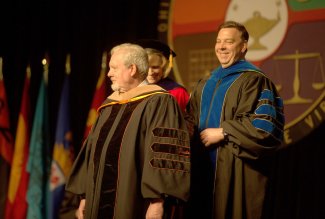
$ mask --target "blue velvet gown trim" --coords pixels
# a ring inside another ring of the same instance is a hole
[[[207,81],[203,89],[201,100],[201,108],[199,126],[199,132],[207,128],[216,128],[220,127],[221,114],[223,110],[223,107],[226,93],[236,79],[244,72],[251,71],[260,72],[262,71],[250,63],[244,60],[241,60],[236,63],[230,67],[226,68],[219,67],[213,71],[210,77]],[[217,149],[213,148],[210,152],[210,157],[214,167],[216,166]]]

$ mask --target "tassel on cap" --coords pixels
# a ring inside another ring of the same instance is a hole
[[[177,56],[176,55],[176,54],[167,44],[162,42],[158,40],[150,39],[143,39],[136,42],[136,43],[146,49],[147,48],[155,49],[156,50],[161,52],[168,61],[169,59],[169,66],[172,67],[173,63],[173,57]]]
[[[169,67],[172,68],[173,66],[173,55],[171,50],[169,57]]]

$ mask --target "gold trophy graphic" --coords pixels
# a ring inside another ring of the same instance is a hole
[[[253,38],[254,40],[252,44],[248,47],[248,49],[255,50],[264,50],[268,48],[262,44],[261,45],[260,38],[262,37],[270,31],[279,23],[280,19],[280,14],[278,13],[277,19],[270,19],[263,17],[259,11],[255,11],[254,13],[253,11],[253,17],[249,19],[245,22],[243,23],[247,28],[248,31]]]

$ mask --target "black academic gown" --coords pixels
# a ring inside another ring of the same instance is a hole
[[[189,195],[190,177],[190,160],[189,137],[181,110],[172,96],[158,86],[154,85],[146,85],[135,89],[121,96],[114,92],[103,104],[99,110],[99,116],[75,162],[69,179],[67,183],[67,190],[85,197],[86,203],[85,218],[115,218],[119,219],[144,218],[149,199],[156,198],[173,199],[186,201]]]

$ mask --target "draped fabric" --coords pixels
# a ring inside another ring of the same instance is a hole
[[[26,170],[28,156],[29,154],[30,132],[30,98],[29,94],[30,88],[30,71],[31,70],[27,69],[26,76],[22,93],[22,97],[20,110],[15,140],[15,146],[9,184],[8,196],[5,219],[25,219],[27,212],[27,203],[26,198],[28,186],[29,178],[29,174]]]
[[[47,85],[47,81],[43,78],[40,85],[38,99],[37,98],[36,108],[31,135],[30,148],[28,161],[27,166],[27,170],[30,175],[28,186],[27,196],[28,208],[27,215],[27,219],[47,219],[47,210],[48,205],[47,202],[49,192],[48,177],[49,179],[51,157],[50,150],[50,136],[49,129]]]
[[[106,98],[108,93],[108,89],[106,81],[106,73],[105,71],[101,71],[97,82],[95,93],[94,93],[91,105],[91,107],[89,111],[85,129],[84,134],[84,139],[87,137],[92,126],[95,122],[97,118],[98,115],[97,112],[98,107],[101,105]]]
[[[187,91],[184,87],[167,77],[160,80],[157,84],[166,90],[173,96],[174,96],[180,106],[183,111],[185,111],[186,105],[189,99],[189,95]]]
[[[182,116],[182,112],[174,98],[156,85],[147,85],[134,89],[140,92],[133,91],[129,92],[138,94],[126,99],[119,100],[114,98],[114,94],[109,97],[99,109],[99,117],[85,143],[74,164],[72,172],[67,185],[68,190],[86,198],[86,218],[144,218],[145,211],[148,206],[148,198],[169,198],[183,201],[187,200],[189,195],[190,159],[189,137],[186,128],[186,123]],[[152,87],[158,89],[151,91],[146,89]]]
[[[4,218],[5,214],[7,195],[10,173],[11,166],[12,162],[13,150],[14,142],[12,134],[10,131],[9,110],[7,101],[7,97],[2,72],[0,72],[0,130],[0,176],[1,180],[0,183],[0,218]]]
[[[53,152],[51,169],[50,182],[50,188],[49,207],[48,218],[57,219],[59,214],[59,210],[64,197],[65,191],[64,186],[65,188],[66,181],[71,169],[73,161],[73,152],[72,137],[72,133],[70,125],[70,105],[69,107],[70,99],[70,83],[70,76],[67,74],[64,81],[60,102],[57,123],[55,141]]]
[[[194,133],[191,147],[193,151],[192,158],[192,190],[189,211],[189,218],[197,218],[201,213],[202,217],[219,219],[232,218],[236,219],[245,218],[262,218],[264,205],[268,200],[269,191],[268,186],[275,159],[274,155],[282,143],[284,122],[283,103],[277,92],[274,84],[260,71],[242,59],[232,67],[224,69],[219,68],[208,78],[200,81],[191,96],[188,108],[189,120],[193,125]],[[206,128],[219,128],[220,126],[229,136],[229,141],[224,141],[206,148],[200,141],[200,132]]]

